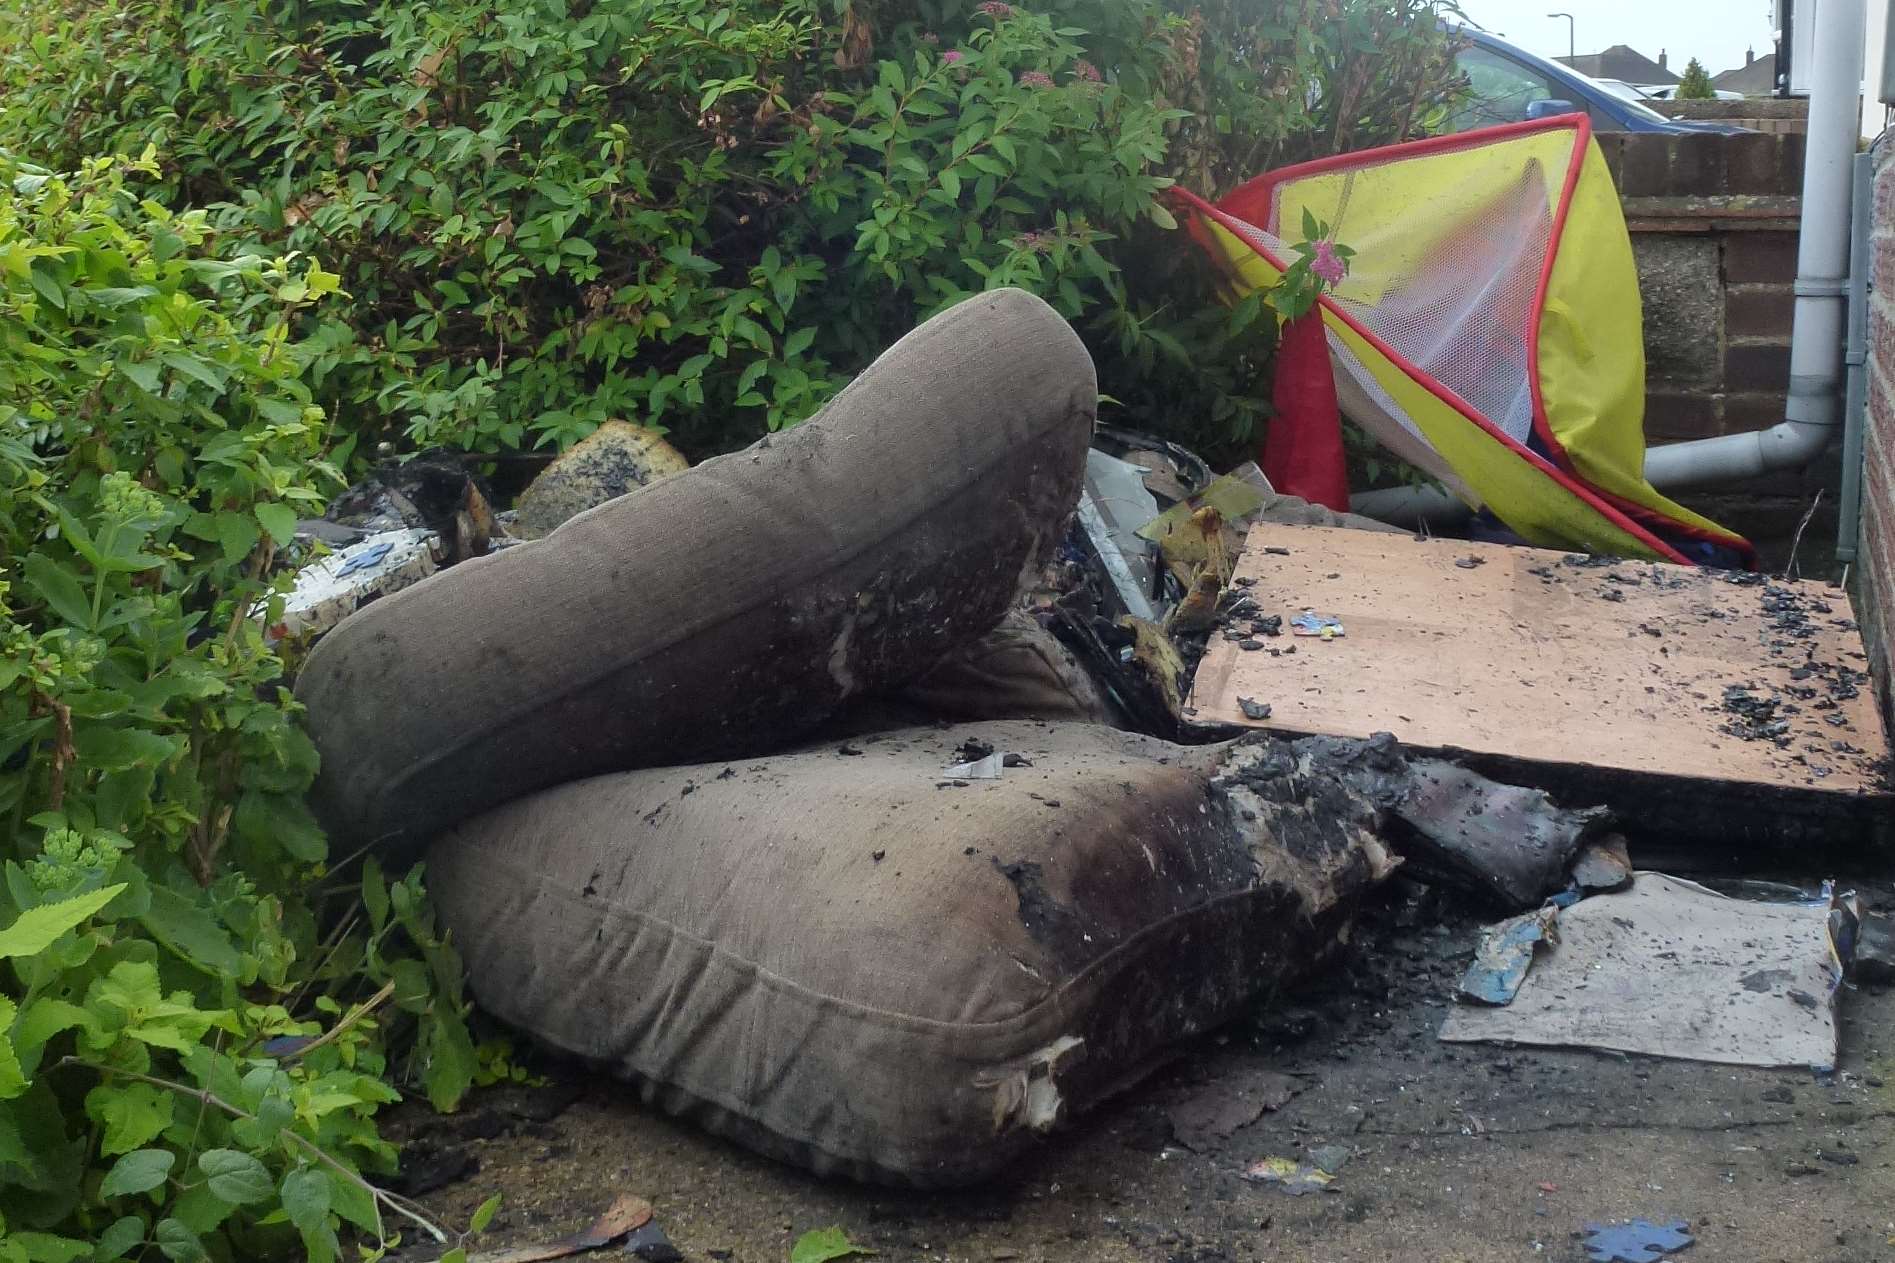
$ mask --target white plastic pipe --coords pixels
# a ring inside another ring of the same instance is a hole
[[[1662,446],[1647,451],[1645,476],[1657,488],[1671,488],[1742,480],[1776,470],[1802,467],[1818,456],[1840,430],[1852,195],[1852,163],[1857,149],[1867,7],[1863,0],[1822,0],[1813,4],[1815,25],[1808,81],[1811,85],[1786,420],[1771,429]],[[1407,526],[1430,520],[1446,523],[1467,514],[1464,504],[1435,488],[1402,488],[1353,496],[1351,506],[1358,513]]]

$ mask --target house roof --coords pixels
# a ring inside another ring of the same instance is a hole
[[[1659,85],[1679,83],[1679,77],[1663,66],[1626,45],[1617,43],[1600,53],[1556,58],[1559,62],[1592,77],[1615,79],[1637,85]]]
[[[1746,65],[1729,70],[1715,76],[1711,81],[1715,89],[1738,92],[1748,96],[1761,96],[1773,94],[1776,86],[1776,57],[1774,52],[1754,59]]]

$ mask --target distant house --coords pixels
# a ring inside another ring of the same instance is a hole
[[[1661,49],[1656,62],[1624,44],[1617,44],[1600,53],[1556,58],[1560,62],[1593,78],[1620,80],[1633,85],[1652,86],[1677,84],[1680,77],[1667,69],[1667,52]]]
[[[1752,50],[1747,50],[1745,64],[1717,75],[1711,80],[1715,89],[1740,93],[1745,96],[1772,96],[1776,89],[1776,56],[1774,52],[1757,58]]]

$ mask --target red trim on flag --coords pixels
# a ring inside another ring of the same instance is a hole
[[[1556,461],[1570,472],[1578,473],[1563,445],[1554,434],[1543,400],[1540,373],[1539,343],[1542,321],[1552,273],[1573,197],[1591,139],[1591,128],[1588,115],[1560,116],[1577,124],[1573,152],[1549,233],[1547,247],[1526,331],[1526,348],[1534,428]]]
[[[1689,559],[1626,515],[1572,473],[1521,444],[1471,407],[1455,392],[1412,363],[1324,294],[1317,302],[1429,392],[1582,501],[1607,520],[1666,559],[1682,565],[1692,565]],[[1243,236],[1244,221],[1182,188],[1171,192],[1196,211],[1216,221],[1279,271],[1287,270],[1287,264]],[[1581,116],[1562,116],[1557,119],[1490,129],[1465,135],[1491,137],[1497,132],[1548,130],[1547,123],[1572,128]],[[1443,142],[1463,139],[1443,137],[1391,148],[1390,153],[1424,147],[1430,150],[1454,147]],[[1321,166],[1333,166],[1344,160],[1359,161],[1359,155],[1344,155],[1276,173],[1275,178]],[[1245,188],[1262,185],[1263,177]]]

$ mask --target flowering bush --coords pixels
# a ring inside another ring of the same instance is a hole
[[[286,693],[283,663],[250,614],[271,596],[269,560],[338,480],[321,459],[326,421],[302,379],[309,349],[292,332],[317,305],[340,300],[335,275],[308,261],[217,252],[203,212],[170,213],[145,198],[153,164],[97,159],[64,176],[0,157],[0,413],[0,987],[0,1261],[302,1256],[333,1260],[344,1221],[375,1237],[396,1205],[362,1176],[393,1166],[372,1119],[410,1078],[443,1107],[473,1081],[477,1059],[462,1020],[459,971],[412,879],[390,886],[369,872],[366,917],[326,917],[310,889],[326,871],[327,845],[301,799],[317,760]],[[410,1065],[392,1060],[386,1032],[402,1024],[420,1034]]]
[[[1177,238],[1160,198],[1174,179],[1213,196],[1272,164],[1424,131],[1455,87],[1433,0],[769,0],[712,5],[703,0],[300,0],[294,5],[223,0],[0,0],[0,144],[57,163],[156,144],[176,199],[210,208],[215,231],[264,253],[306,252],[337,271],[352,300],[310,317],[315,395],[353,436],[490,451],[573,441],[610,416],[668,425],[685,449],[703,455],[807,416],[886,344],[929,313],[990,285],[1023,285],[1050,300],[1087,338],[1122,421],[1211,446],[1248,434],[1264,406],[1268,335],[1257,307],[1221,310],[1203,262]]]

